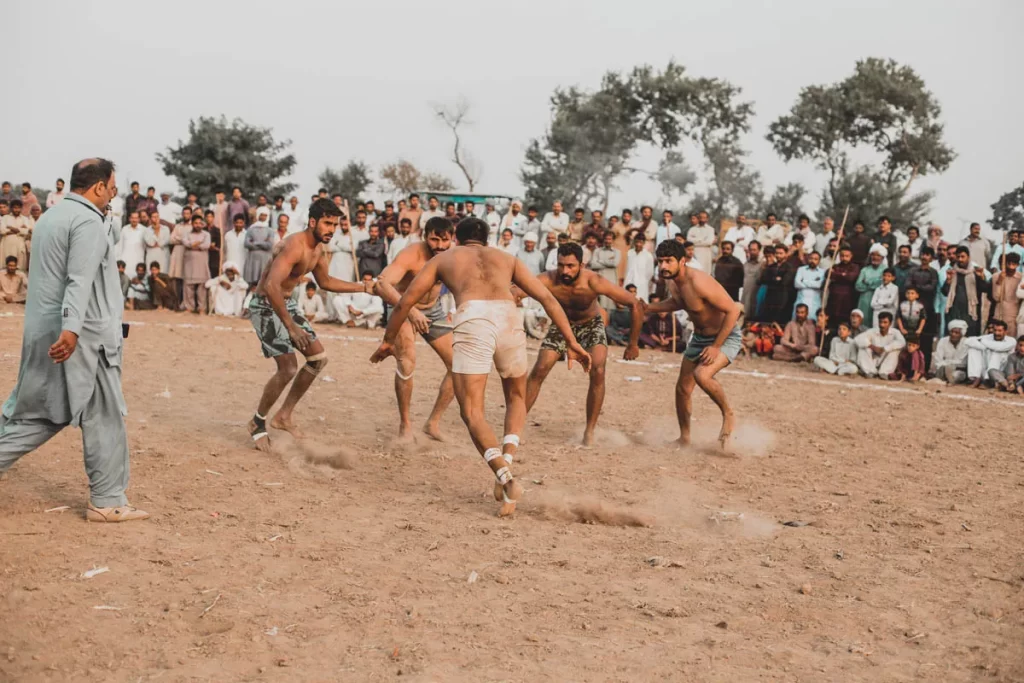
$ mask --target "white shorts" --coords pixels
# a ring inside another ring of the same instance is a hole
[[[459,305],[453,317],[453,373],[472,375],[489,374],[493,364],[502,378],[520,377],[527,372],[526,335],[519,310],[513,301],[497,300],[471,300]]]

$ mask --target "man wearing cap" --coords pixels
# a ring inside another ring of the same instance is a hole
[[[512,244],[519,250],[522,246],[522,239],[527,231],[528,219],[526,215],[522,213],[522,202],[514,199],[511,203],[510,210],[504,217],[502,221],[502,232],[506,229],[511,229],[513,236]]]
[[[160,218],[161,224],[172,227],[179,223],[181,218],[182,207],[176,203],[170,201],[171,193],[167,191],[163,191],[160,195],[160,204],[157,208]]]
[[[931,371],[934,377],[951,385],[964,383],[967,378],[967,358],[968,350],[967,345],[962,341],[968,326],[966,322],[961,320],[951,320],[948,326],[948,336],[941,338],[938,342],[932,357]]]
[[[543,253],[537,249],[537,245],[538,235],[534,232],[527,232],[523,238],[523,248],[518,251],[517,256],[526,266],[531,273],[536,276],[545,271],[545,259]]]

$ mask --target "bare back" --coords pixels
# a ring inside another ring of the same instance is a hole
[[[266,284],[276,262],[282,259],[291,267],[288,274],[279,284],[284,298],[290,297],[296,287],[308,273],[312,272],[319,261],[324,258],[323,245],[319,243],[310,247],[306,232],[300,232],[289,236],[277,243],[272,249],[272,258],[265,267],[255,292],[260,295],[266,295]]]
[[[598,303],[598,294],[594,289],[592,285],[594,278],[602,277],[595,272],[581,268],[579,276],[573,284],[567,285],[560,281],[557,271],[547,271],[539,275],[538,279],[554,296],[571,322],[581,322],[593,319],[600,314],[600,307]]]
[[[511,288],[518,259],[495,248],[477,245],[453,246],[436,257],[438,277],[454,295],[457,305],[469,300],[495,300],[514,301]]]
[[[729,308],[737,305],[721,285],[713,278],[704,272],[684,266],[676,277],[667,281],[669,294],[687,312],[696,332],[706,336],[716,335],[721,329]]]
[[[400,251],[394,262],[388,265],[380,275],[378,279],[386,279],[400,294],[404,294],[406,290],[413,280],[430,260],[434,258],[434,254],[426,242],[419,241],[409,245]],[[416,309],[430,309],[436,302],[440,294],[441,284],[437,282],[427,294],[416,303]],[[390,275],[397,271],[403,274],[395,282],[391,282]]]

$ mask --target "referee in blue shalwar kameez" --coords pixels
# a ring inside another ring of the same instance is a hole
[[[121,385],[123,300],[115,254],[119,228],[105,221],[103,211],[116,192],[113,162],[102,159],[85,159],[73,167],[69,194],[41,217],[34,229],[21,359],[17,384],[0,411],[0,475],[22,456],[36,449],[69,425],[82,429],[85,468],[91,487],[86,519],[92,522],[119,522],[148,518],[148,514],[129,505],[125,494],[129,480],[129,451],[124,417],[126,408]]]

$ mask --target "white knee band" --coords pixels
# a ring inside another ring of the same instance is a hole
[[[502,453],[500,449],[496,448],[490,448],[485,451],[484,456],[486,462],[489,463],[494,460],[502,457]]]
[[[502,485],[506,484],[513,479],[512,474],[507,466],[501,468],[495,472],[496,480]]]
[[[520,445],[520,439],[518,435],[513,434],[509,434],[504,436],[503,441],[503,445],[511,444],[517,447]]]
[[[408,376],[402,374],[396,365],[395,375],[404,381],[410,380],[413,376],[415,372],[411,372]]]

